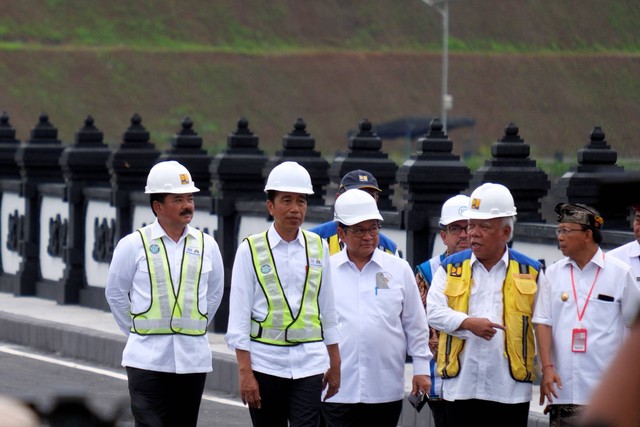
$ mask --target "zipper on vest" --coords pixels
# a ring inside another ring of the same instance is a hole
[[[522,316],[523,321],[522,342],[522,350],[524,366],[526,373],[525,381],[531,381],[531,372],[529,372],[527,365],[527,335],[529,327],[529,322],[527,316]]]
[[[451,348],[452,337],[451,335],[447,335],[447,337],[445,349],[445,362],[443,370],[443,378],[450,378],[450,377],[447,372],[447,366],[449,365]]]

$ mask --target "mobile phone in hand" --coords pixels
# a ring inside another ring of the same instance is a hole
[[[408,399],[411,404],[416,410],[419,413],[427,401],[428,400],[428,396],[424,393],[420,391],[416,394],[409,394]]]

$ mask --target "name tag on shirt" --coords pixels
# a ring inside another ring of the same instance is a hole
[[[586,352],[587,346],[587,330],[583,328],[574,328],[572,332],[572,351],[580,353]]]
[[[315,267],[321,267],[322,265],[321,261],[319,259],[315,258],[310,258],[309,261],[310,266]]]
[[[185,251],[187,254],[192,255],[200,256],[200,250],[197,248],[187,247]]]

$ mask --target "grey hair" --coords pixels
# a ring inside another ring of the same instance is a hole
[[[510,228],[510,234],[508,239],[507,242],[511,241],[513,237],[516,218],[515,216],[512,216],[508,217],[503,217],[502,220],[502,226],[504,227],[509,226]]]

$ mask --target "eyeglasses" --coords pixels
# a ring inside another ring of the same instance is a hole
[[[367,233],[372,236],[377,236],[380,232],[381,227],[380,225],[376,225],[369,228],[365,228],[357,227],[358,228],[351,227],[347,228],[347,230],[352,232],[352,233],[355,237],[360,238],[364,237],[366,233]]]
[[[582,228],[578,229],[560,228],[557,228],[555,231],[556,236],[564,235],[562,236],[564,236],[572,232],[583,232],[586,230],[580,229]]]
[[[466,233],[468,229],[465,225],[465,227],[457,225],[447,226],[447,232],[452,235],[458,235],[464,230]]]

